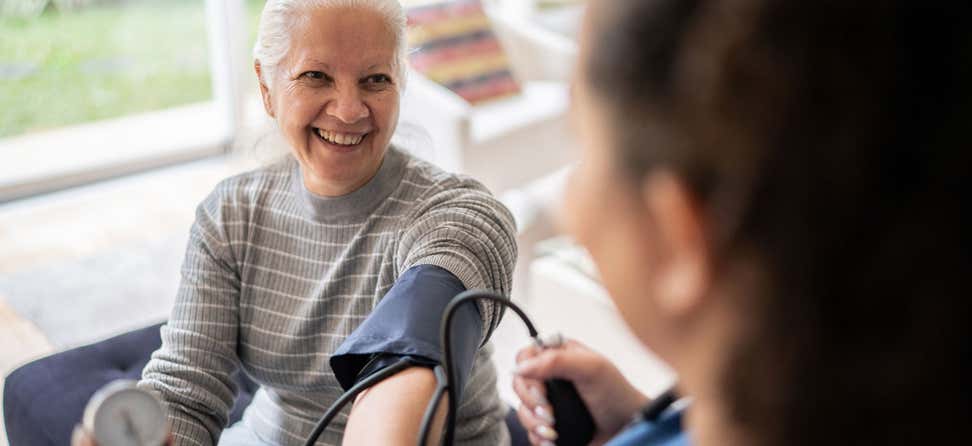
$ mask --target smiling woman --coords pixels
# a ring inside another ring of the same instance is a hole
[[[421,329],[437,326],[445,302],[464,289],[486,289],[508,296],[516,251],[514,223],[508,211],[477,181],[445,172],[391,145],[397,127],[404,74],[404,14],[397,0],[269,0],[263,10],[253,63],[267,114],[273,118],[291,157],[224,181],[199,207],[182,271],[183,279],[170,320],[162,329],[162,345],[145,368],[139,386],[156,393],[167,404],[175,444],[302,444],[324,411],[349,386],[403,355],[425,365],[408,369],[357,397],[349,415],[337,418],[320,439],[327,444],[414,444],[423,411],[436,386],[431,368],[442,355],[435,343],[424,340]],[[488,338],[499,321],[499,307],[487,303],[465,307],[465,322],[453,338],[464,339],[460,379],[464,382],[456,435],[461,444],[500,445],[510,442],[504,419],[507,410],[498,397]],[[224,430],[236,390],[230,377],[240,368],[262,386],[240,422]]]
[[[309,190],[321,196],[339,196],[357,189],[371,178],[378,169],[398,122],[400,85],[403,78],[401,56],[402,35],[388,32],[387,13],[377,8],[352,8],[339,3],[335,6],[319,8],[300,18],[292,16],[293,27],[287,30],[294,37],[285,53],[270,52],[281,42],[263,38],[257,43],[255,67],[267,113],[276,120],[295,157],[303,167],[304,181]]]

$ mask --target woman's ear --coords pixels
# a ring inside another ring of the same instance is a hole
[[[264,106],[267,113],[271,118],[275,118],[268,86],[267,85],[262,70],[262,66],[258,60],[254,62],[254,67],[257,77]]]
[[[651,218],[654,223],[658,250],[654,284],[655,288],[650,295],[661,314],[668,317],[681,318],[693,315],[703,305],[711,280],[711,253],[706,239],[705,222],[693,195],[684,183],[672,172],[663,170],[649,174],[642,184],[642,198]]]

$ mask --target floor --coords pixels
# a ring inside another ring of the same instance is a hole
[[[250,166],[237,160],[217,157],[65,191],[0,205],[0,280],[46,265],[74,260],[81,260],[128,245],[151,242],[175,234],[187,233],[196,206],[220,179]],[[55,342],[28,318],[16,312],[10,304],[12,296],[5,296],[0,290],[0,376],[4,376],[21,364],[70,346]],[[112,320],[99,326],[85,327],[73,337],[75,343],[89,342],[112,334]],[[0,445],[8,444],[0,415]],[[157,314],[148,314],[147,319],[165,316]],[[15,296],[20,300],[36,296]],[[65,311],[65,318],[73,313]]]

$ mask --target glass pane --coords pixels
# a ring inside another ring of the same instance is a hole
[[[0,103],[0,138],[208,100],[212,98],[208,56],[204,0],[0,0]]]
[[[260,15],[263,9],[266,0],[245,0],[245,7],[247,19],[246,29],[249,36],[248,48],[253,48],[256,38]]]

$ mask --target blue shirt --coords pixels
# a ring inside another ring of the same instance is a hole
[[[641,420],[628,427],[604,445],[607,446],[689,446],[688,436],[683,431],[682,422],[683,410],[676,410],[670,408],[653,421]]]
[[[445,269],[431,265],[418,265],[404,272],[363,323],[347,337],[330,358],[331,368],[342,387],[347,390],[358,381],[406,356],[425,366],[433,367],[441,362],[440,327],[446,307],[455,296],[466,289],[458,278]],[[452,347],[458,379],[457,392],[460,396],[474,362],[476,353],[482,342],[483,321],[477,304],[469,303],[458,308],[453,320],[452,331]]]

